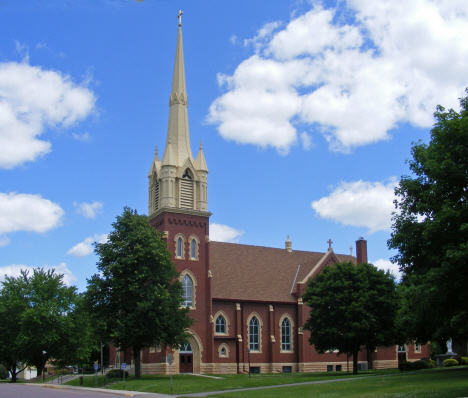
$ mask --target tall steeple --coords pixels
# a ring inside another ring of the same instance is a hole
[[[179,16],[178,33],[172,87],[169,102],[170,108],[165,150],[161,160],[156,156],[153,161],[149,174],[149,194],[148,215],[154,214],[165,208],[177,208],[196,211],[207,212],[207,178],[208,170],[201,145],[196,161],[191,152],[188,118],[188,101],[186,89],[182,37],[181,10]]]
[[[183,51],[182,34],[182,23],[179,21],[178,35],[177,40],[176,52],[171,92],[169,102],[170,109],[166,145],[165,152],[171,144],[177,167],[181,167],[188,157],[193,163],[193,158],[190,145],[190,140],[188,118],[188,101],[186,89]]]

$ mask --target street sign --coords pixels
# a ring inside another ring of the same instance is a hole
[[[126,370],[126,363],[122,363],[121,365],[121,369],[124,370]]]
[[[171,387],[171,394],[173,389],[172,382],[172,368],[171,366],[173,362],[173,358],[172,354],[169,353],[167,356],[167,364],[169,364],[170,375]]]
[[[97,372],[98,368],[98,364],[94,364],[94,370],[96,370]]]

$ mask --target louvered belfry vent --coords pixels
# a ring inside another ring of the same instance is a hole
[[[159,186],[160,184],[158,180],[155,185],[154,202],[154,211],[157,211],[159,208],[159,195],[160,190]]]
[[[190,175],[186,171],[183,177],[180,181],[180,208],[193,209],[194,207],[193,205],[194,201],[194,192],[193,181]]]

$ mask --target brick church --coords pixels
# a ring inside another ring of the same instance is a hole
[[[189,306],[194,323],[190,329],[188,343],[175,350],[158,347],[145,348],[142,357],[142,374],[169,374],[169,365],[165,359],[170,352],[173,356],[172,373],[232,374],[246,372],[250,371],[263,373],[286,372],[334,371],[346,370],[347,356],[334,353],[318,354],[308,342],[308,332],[301,329],[309,315],[309,309],[301,297],[309,280],[324,267],[341,261],[367,262],[367,242],[361,238],[356,242],[356,256],[334,253],[330,240],[328,251],[322,253],[293,250],[288,237],[283,249],[210,241],[209,233],[208,188],[208,169],[201,143],[195,160],[192,154],[189,132],[181,24],[179,18],[179,23],[173,81],[169,102],[170,106],[166,145],[161,160],[156,152],[149,171],[148,214],[152,226],[164,234],[184,290],[184,305]],[[360,369],[396,367],[399,360],[414,360],[430,356],[428,346],[409,345],[402,346],[378,347],[377,351],[369,354],[364,350],[360,353],[359,362]],[[131,357],[111,346],[110,361],[117,366],[122,362],[131,362]],[[260,274],[262,278],[251,278]]]

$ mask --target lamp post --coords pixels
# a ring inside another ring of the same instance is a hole
[[[104,369],[103,362],[103,345],[101,341],[101,373],[103,376],[103,367]]]
[[[250,366],[250,349],[247,349],[248,356],[249,368],[249,378],[251,377]]]

